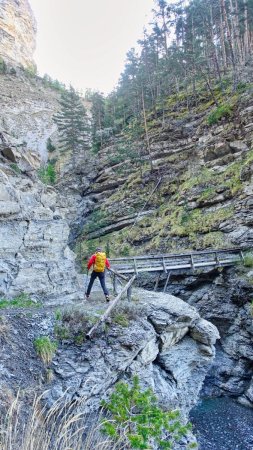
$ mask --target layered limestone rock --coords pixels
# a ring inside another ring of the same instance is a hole
[[[6,62],[12,66],[22,66],[25,68],[32,68],[35,66],[33,58],[36,44],[36,24],[34,16],[30,6],[28,0],[0,0],[0,55]]]
[[[253,187],[253,156],[252,152],[253,142],[253,109],[251,91],[238,96],[230,118],[213,125],[208,125],[208,116],[214,107],[200,107],[187,114],[184,107],[179,105],[165,112],[163,124],[158,118],[152,127],[152,121],[149,127],[150,150],[154,169],[150,171],[147,155],[143,146],[142,165],[142,172],[129,160],[114,163],[112,155],[117,159],[117,141],[100,152],[100,165],[101,169],[95,182],[86,192],[96,203],[96,207],[107,220],[101,220],[101,225],[95,234],[90,229],[85,230],[86,237],[93,239],[100,236],[104,242],[110,241],[112,251],[117,254],[122,251],[143,253],[160,251],[165,252],[180,248],[185,249],[207,248],[211,246],[222,247],[237,245],[247,248],[253,243],[252,224]],[[118,222],[122,226],[121,231],[117,232]],[[155,188],[160,178],[160,184]],[[91,222],[93,213],[91,209]]]
[[[22,293],[28,293],[32,298],[52,304],[78,300],[80,290],[75,269],[75,256],[68,246],[69,229],[66,218],[68,211],[64,198],[57,194],[53,187],[47,187],[37,180],[15,172],[17,167],[12,168],[6,164],[0,163],[0,295],[4,297],[14,297]]]
[[[16,75],[6,74],[7,75],[0,74],[0,132],[6,133],[6,140],[11,144],[18,147],[24,152],[28,151],[37,153],[42,161],[46,162],[48,158],[47,143],[49,136],[52,140],[57,142],[58,137],[57,128],[52,119],[54,113],[59,110],[59,101],[60,96],[59,92],[44,85],[42,80],[38,78],[28,78],[23,72]]]

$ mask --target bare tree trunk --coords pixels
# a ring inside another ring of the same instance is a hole
[[[247,0],[243,0],[244,8],[244,61],[246,61],[248,57],[249,53],[250,45],[250,41],[248,21],[248,13]]]
[[[150,143],[148,131],[147,125],[146,114],[145,105],[144,92],[143,85],[142,87],[142,107],[144,123],[145,132],[147,145],[148,152],[149,156],[151,171],[153,171],[153,163],[151,154]]]
[[[222,9],[225,23],[226,27],[227,37],[229,45],[231,58],[232,65],[233,71],[233,87],[235,91],[237,84],[237,72],[236,67],[235,58],[232,41],[230,29],[227,14],[225,4],[225,0],[221,0]]]
[[[225,32],[224,34],[225,24],[224,17],[222,7],[222,0],[220,0],[220,34],[222,51],[223,67],[224,74],[226,73],[227,69],[227,57],[225,43]]]
[[[210,30],[211,40],[213,51],[214,61],[216,68],[218,77],[220,82],[221,82],[221,76],[219,64],[217,52],[217,49],[215,45],[214,39],[214,35],[213,28],[214,30],[213,15],[213,8],[211,3],[210,5],[210,22],[211,20],[210,26]]]

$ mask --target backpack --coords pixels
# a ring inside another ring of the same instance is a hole
[[[104,272],[106,264],[106,254],[102,252],[98,252],[97,254],[96,252],[96,257],[94,267],[94,271],[97,272]]]

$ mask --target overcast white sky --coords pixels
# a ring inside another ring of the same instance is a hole
[[[136,41],[142,36],[143,27],[150,19],[154,0],[29,0],[35,15],[38,29],[37,40],[37,47],[35,58],[40,75],[45,73],[67,84],[71,83],[76,88],[85,90],[87,88],[97,89],[106,93],[110,92],[117,83],[120,74],[123,70],[126,52],[136,45]]]

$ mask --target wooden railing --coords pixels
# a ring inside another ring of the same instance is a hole
[[[234,265],[244,260],[242,249],[238,248],[231,248],[233,249],[210,250],[185,253],[139,256],[133,257],[111,258],[110,261],[113,269],[120,275],[134,274],[137,275],[142,272],[163,272],[168,274],[170,271],[188,269],[199,269],[207,267],[220,267]]]

